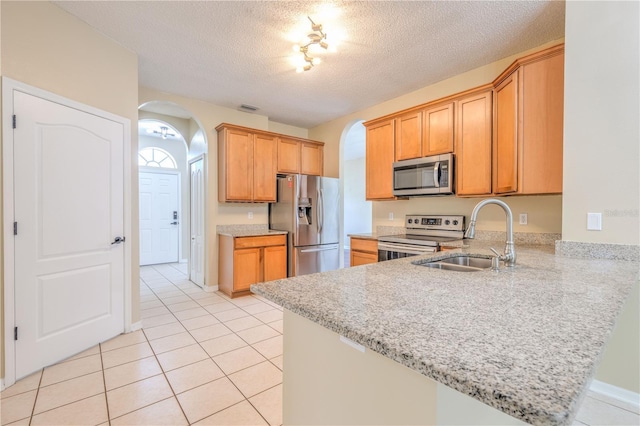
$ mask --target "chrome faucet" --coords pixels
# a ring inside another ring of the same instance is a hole
[[[486,199],[479,202],[474,208],[471,215],[469,226],[465,232],[464,237],[470,239],[474,239],[475,235],[475,227],[478,214],[481,208],[488,204],[495,204],[501,207],[504,211],[506,215],[506,227],[507,239],[503,255],[499,256],[499,260],[505,261],[505,266],[510,267],[515,266],[516,261],[516,257],[513,232],[513,217],[512,212],[508,205],[502,201],[497,199]]]

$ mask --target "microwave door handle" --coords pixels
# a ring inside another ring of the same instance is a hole
[[[441,187],[440,186],[440,162],[436,162],[434,166],[434,186],[437,188]]]

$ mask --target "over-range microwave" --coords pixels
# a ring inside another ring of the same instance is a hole
[[[399,196],[447,195],[454,193],[454,155],[450,153],[416,159],[398,161],[393,163],[393,196]]]

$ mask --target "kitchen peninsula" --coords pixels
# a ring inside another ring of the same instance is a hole
[[[253,285],[252,291],[285,307],[284,424],[367,423],[490,424],[570,424],[586,391],[619,313],[633,286],[638,284],[638,262],[568,258],[554,255],[553,248],[545,246],[518,246],[518,263],[513,269],[502,267],[499,272],[486,271],[465,273],[428,268],[413,263],[450,257],[458,252],[490,255],[489,245],[473,241],[470,246],[460,249]]]

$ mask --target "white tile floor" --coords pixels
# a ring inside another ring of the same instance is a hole
[[[21,380],[0,394],[1,425],[135,425],[185,425],[190,424],[213,425],[278,425],[282,423],[282,308],[255,295],[231,300],[222,294],[205,292],[187,280],[186,264],[168,264],[141,268],[141,314],[143,330],[119,336]],[[640,425],[638,408],[590,392],[579,410],[574,425]]]

